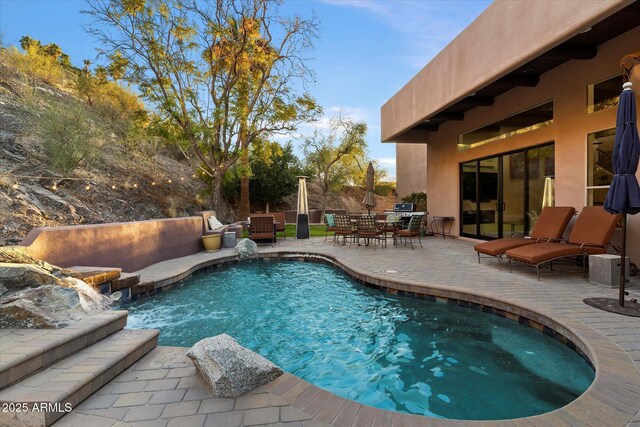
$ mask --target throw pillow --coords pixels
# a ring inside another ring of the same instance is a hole
[[[334,227],[335,225],[334,214],[325,214],[326,224],[330,227]]]
[[[220,228],[224,226],[220,221],[219,222],[215,216],[210,216],[208,219],[209,226],[211,230],[215,230]]]

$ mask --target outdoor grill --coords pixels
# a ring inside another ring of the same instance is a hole
[[[411,203],[395,203],[394,206],[393,212],[396,213],[406,213],[415,212],[415,204]]]

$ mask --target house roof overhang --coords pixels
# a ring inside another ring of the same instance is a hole
[[[497,0],[493,3],[387,102],[381,107],[381,138],[383,142],[412,143],[426,143],[431,132],[437,132],[440,125],[451,120],[463,120],[465,111],[475,107],[492,105],[495,97],[518,86],[537,86],[540,75],[572,59],[590,59],[596,56],[599,45],[638,26],[640,22],[640,0],[607,0],[584,2],[548,0],[522,1]]]

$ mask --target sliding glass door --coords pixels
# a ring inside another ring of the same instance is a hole
[[[492,239],[510,236],[515,233],[529,233],[542,209],[545,189],[553,180],[554,168],[554,145],[550,145],[528,149],[463,163],[460,168],[461,198],[461,228],[460,233],[464,236],[483,239]]]

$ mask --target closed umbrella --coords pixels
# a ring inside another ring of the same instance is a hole
[[[371,209],[377,207],[377,202],[374,193],[374,187],[375,173],[374,168],[372,162],[369,162],[366,175],[366,188],[367,192],[363,201],[363,204],[367,207],[369,215],[371,213]]]
[[[635,98],[631,82],[623,84],[623,91],[620,97],[617,114],[616,131],[612,156],[614,175],[604,206],[605,211],[616,214],[623,214],[622,227],[621,260],[621,268],[618,305],[624,306],[625,281],[626,233],[626,222],[628,214],[633,215],[640,212],[640,186],[635,175],[640,161],[640,139],[637,128],[637,114]]]

